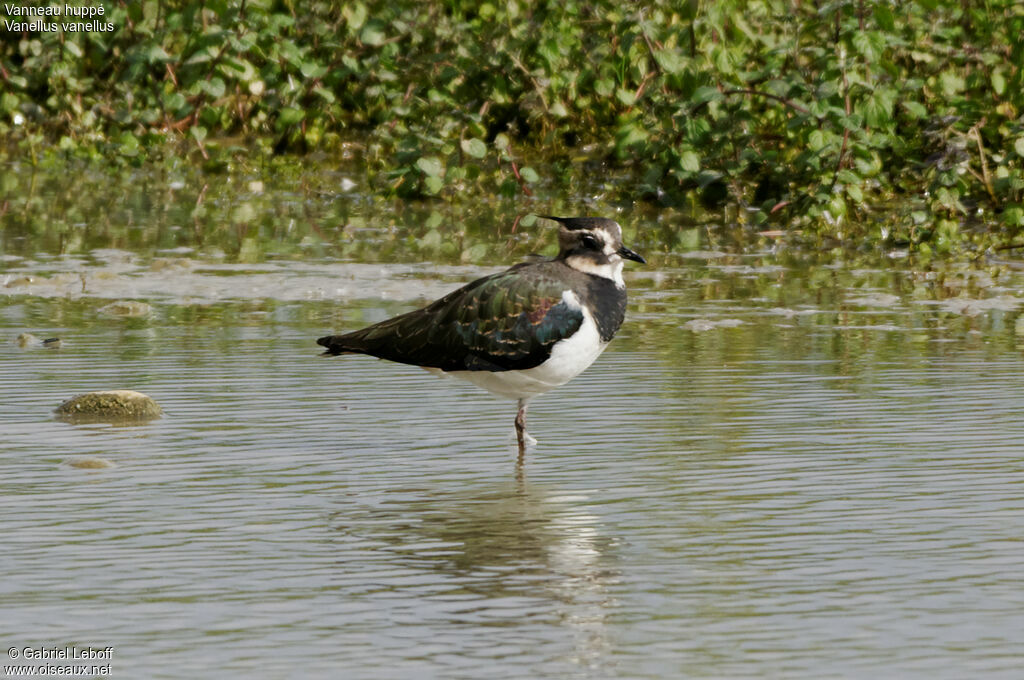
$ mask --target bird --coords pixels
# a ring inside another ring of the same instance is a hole
[[[558,255],[519,263],[503,271],[477,279],[423,307],[352,332],[318,338],[317,343],[326,348],[324,355],[362,354],[410,365],[471,382],[495,395],[516,400],[518,408],[514,423],[521,464],[527,447],[537,442],[525,430],[528,401],[570,381],[591,365],[605,349],[625,320],[627,296],[622,273],[625,259],[646,265],[646,259],[623,244],[621,226],[610,218],[538,216],[558,223]]]

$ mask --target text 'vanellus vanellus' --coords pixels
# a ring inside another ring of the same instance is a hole
[[[622,274],[624,259],[645,263],[645,259],[622,244],[621,226],[612,219],[593,217],[546,217],[560,223],[558,256],[519,264],[504,271],[478,279],[422,308],[347,334],[322,337],[316,341],[327,349],[326,354],[362,353],[397,362],[414,365],[470,381],[496,395],[519,400],[515,424],[521,461],[528,439],[525,422],[528,400],[569,381],[590,366],[607,346],[625,318],[626,292]]]

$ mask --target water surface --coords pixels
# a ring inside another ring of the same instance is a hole
[[[494,266],[364,265],[327,259],[238,265],[199,258],[170,266],[128,253],[101,251],[82,258],[10,258],[0,278],[0,456],[5,549],[0,557],[0,630],[9,646],[112,646],[114,677],[261,677],[470,678],[737,677],[741,678],[1017,678],[1024,649],[1024,446],[1024,375],[1019,316],[1024,280],[1010,268],[922,272],[896,261],[859,269],[839,264],[801,266],[782,254],[679,253],[629,275],[630,317],[610,349],[587,373],[531,405],[530,427],[540,443],[517,469],[512,435],[513,404],[419,370],[361,357],[320,358],[313,339],[404,311]],[[161,402],[166,417],[141,426],[71,425],[53,419],[53,408],[77,392],[113,388],[139,389]],[[148,302],[149,313],[124,318],[100,310],[127,296]],[[63,339],[62,348],[20,347],[12,341],[21,332]],[[102,458],[115,467],[81,470],[75,461]],[[375,279],[386,293],[366,294]]]

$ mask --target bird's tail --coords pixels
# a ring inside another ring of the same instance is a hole
[[[346,335],[323,336],[317,340],[318,344],[326,348],[324,355],[335,355],[355,353],[365,353],[365,348],[361,348],[358,343],[352,342],[352,339]]]

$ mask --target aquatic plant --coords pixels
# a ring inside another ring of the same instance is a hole
[[[254,0],[179,0],[108,3],[102,18],[114,30],[97,32],[9,31],[0,45],[0,130],[11,154],[68,153],[143,162],[182,144],[215,171],[235,154],[324,152],[361,156],[374,192],[406,198],[453,197],[464,191],[525,196],[547,182],[568,186],[598,169],[614,177],[619,199],[722,213],[761,228],[945,250],[971,239],[1013,239],[1024,223],[1024,6],[1013,0],[921,0],[911,3],[779,0],[655,1],[640,7],[602,0],[505,0],[500,2],[377,0],[343,3]]]

